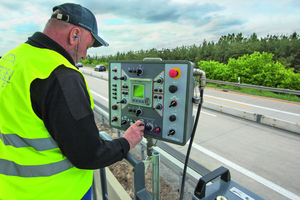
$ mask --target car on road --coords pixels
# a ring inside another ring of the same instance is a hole
[[[79,62],[80,63],[76,63],[75,66],[79,68],[79,67],[83,67],[83,64]]]
[[[95,71],[106,71],[106,66],[102,65],[96,65],[94,68]]]

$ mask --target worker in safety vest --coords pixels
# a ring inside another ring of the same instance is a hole
[[[86,58],[87,49],[91,47],[108,46],[108,43],[98,36],[97,22],[94,15],[87,9],[79,5],[68,3],[53,7],[53,12],[42,33],[37,31],[24,43],[2,56],[0,60],[0,200],[29,199],[41,199],[45,200],[70,199],[75,200],[90,198],[90,190],[93,178],[93,169],[99,169],[121,160],[125,157],[129,150],[138,144],[142,138],[144,129],[143,122],[139,121],[129,127],[122,137],[111,141],[105,141],[99,138],[99,131],[94,121],[93,106],[93,100],[83,75],[75,66],[78,61]]]

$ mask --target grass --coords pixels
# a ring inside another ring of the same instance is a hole
[[[300,97],[296,95],[288,94],[276,93],[264,90],[260,90],[256,89],[248,88],[233,86],[223,85],[211,83],[207,83],[206,86],[207,87],[221,89],[226,89],[235,92],[253,95],[264,97],[275,98],[273,99],[278,99],[295,102],[299,102],[300,104]]]

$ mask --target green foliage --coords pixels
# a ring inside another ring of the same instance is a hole
[[[283,35],[279,36],[275,35],[267,35],[267,37],[261,38],[259,39],[256,33],[254,33],[248,37],[244,37],[242,33],[234,34],[234,33],[222,36],[220,38],[216,43],[204,40],[198,47],[196,44],[189,46],[183,46],[170,49],[166,48],[159,50],[153,48],[149,50],[143,50],[124,52],[117,52],[116,55],[87,57],[87,64],[92,64],[93,60],[100,62],[108,62],[111,60],[141,60],[147,57],[158,57],[164,60],[189,60],[195,63],[202,61],[215,61],[226,64],[229,62],[230,58],[238,59],[246,54],[252,54],[256,51],[261,53],[265,52],[274,54],[272,61],[278,61],[288,69],[293,68],[295,73],[300,73],[300,37],[295,31],[292,35],[288,36]]]
[[[208,79],[219,80],[231,82],[238,82],[238,77],[240,77],[241,83],[246,84],[258,85],[270,87],[274,87],[297,90],[300,90],[300,74],[295,74],[292,69],[287,69],[280,63],[272,60],[274,55],[270,53],[263,52],[262,54],[258,52],[254,52],[253,54],[249,55],[247,54],[237,59],[230,58],[227,65],[218,62],[212,61],[202,61],[198,62],[199,68],[205,71]]]

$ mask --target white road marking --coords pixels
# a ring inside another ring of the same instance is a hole
[[[216,115],[202,111],[201,112],[201,113],[209,115],[214,117],[218,117]],[[197,109],[192,109],[196,112],[197,112]]]
[[[300,196],[297,195],[285,189],[266,179],[242,167],[218,155],[204,148],[199,145],[194,143],[192,146],[196,149],[219,161],[232,168],[249,177],[262,184],[280,194],[290,199],[296,200],[300,200]]]
[[[101,95],[100,95],[97,93],[91,90],[90,91],[91,93],[107,101],[109,100],[105,97]]]

